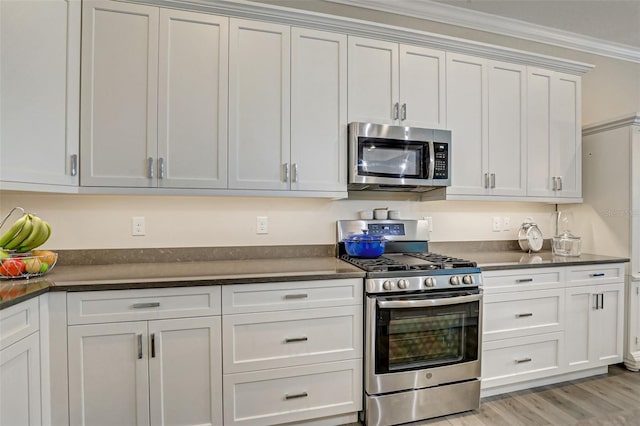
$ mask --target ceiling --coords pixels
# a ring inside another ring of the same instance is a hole
[[[640,48],[640,0],[432,0],[439,3],[513,19],[596,38],[601,40]]]

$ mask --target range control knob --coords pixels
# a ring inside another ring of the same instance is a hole
[[[408,285],[408,282],[406,280],[402,279],[400,279],[397,284],[399,289],[406,289]]]
[[[390,290],[392,289],[394,285],[392,281],[388,280],[387,280],[383,282],[383,289],[386,290]]]
[[[465,275],[462,280],[464,284],[465,284],[469,285],[474,283],[473,277],[470,275]]]
[[[436,285],[436,281],[434,277],[427,277],[424,282],[424,285],[427,287],[433,287]]]
[[[449,281],[451,285],[455,286],[460,285],[460,280],[459,276],[452,276]]]

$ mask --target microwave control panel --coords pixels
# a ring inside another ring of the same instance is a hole
[[[434,151],[434,161],[435,159],[433,179],[448,179],[448,170],[449,144],[447,143],[435,142],[433,143]]]

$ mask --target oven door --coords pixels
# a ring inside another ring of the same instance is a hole
[[[482,296],[478,290],[462,291],[438,293],[434,292],[417,295],[379,296],[367,296],[367,315],[365,333],[366,360],[365,365],[365,389],[369,395],[428,387],[466,380],[480,378]]]

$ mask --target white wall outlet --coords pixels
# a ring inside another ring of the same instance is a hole
[[[256,228],[256,234],[268,234],[268,217],[266,216],[259,216],[257,217]]]
[[[502,228],[502,221],[501,217],[494,216],[492,219],[492,228],[493,232],[500,232]]]
[[[511,229],[510,221],[510,217],[503,217],[502,220],[502,230],[505,231],[510,231]]]
[[[428,216],[426,216],[423,218],[427,223],[427,228],[429,232],[433,232],[433,221],[432,217]]]
[[[143,217],[132,217],[132,224],[131,235],[134,236],[144,236],[146,232],[145,227],[145,218]]]

